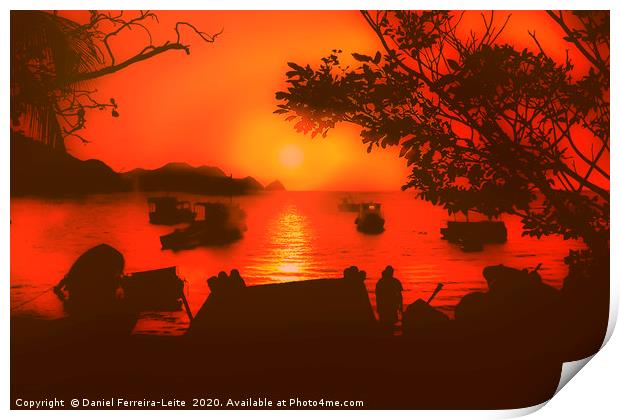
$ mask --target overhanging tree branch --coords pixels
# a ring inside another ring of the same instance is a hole
[[[168,41],[161,45],[156,46],[152,44],[152,38],[150,30],[142,22],[148,18],[158,21],[157,15],[148,11],[142,11],[137,17],[123,21],[120,16],[112,16],[104,14],[98,14],[93,18],[97,23],[90,22],[89,27],[92,27],[107,21],[117,25],[116,29],[101,36],[99,31],[95,32],[101,37],[107,51],[110,61],[110,65],[90,72],[76,74],[65,82],[70,84],[93,79],[119,71],[131,65],[148,59],[171,50],[183,50],[186,54],[190,55],[190,46],[182,41],[181,27],[188,27],[205,42],[210,43],[215,42],[216,38],[222,34],[223,30],[213,34],[209,34],[200,30],[195,26],[188,22],[180,21],[176,23],[174,29],[177,39],[173,42]],[[148,36],[149,44],[138,53],[118,63],[110,45],[110,40],[118,35],[126,29],[130,30],[134,25],[144,30]]]
[[[134,56],[129,58],[118,64],[112,65],[90,72],[78,74],[65,82],[67,83],[74,83],[97,78],[113,73],[117,72],[131,65],[145,60],[170,50],[184,50],[187,54],[189,50],[188,46],[176,43],[166,44],[159,47],[148,47],[150,50],[146,52],[142,52]]]
[[[13,128],[23,124],[29,130],[27,134],[54,148],[64,150],[63,134],[74,136],[85,142],[87,141],[76,133],[85,126],[87,109],[112,109],[112,117],[118,117],[118,104],[112,99],[106,102],[94,98],[90,92],[84,90],[83,82],[114,73],[168,51],[180,50],[190,54],[190,46],[183,38],[194,32],[202,42],[213,43],[222,32],[211,34],[202,31],[189,22],[177,22],[173,28],[176,38],[154,45],[148,21],[159,22],[156,14],[149,11],[129,12],[108,12],[90,11],[88,22],[82,24],[64,17],[55,12],[35,11],[12,11],[11,16],[11,120]],[[114,39],[135,29],[147,35],[146,44],[128,57],[119,61],[113,49]],[[182,34],[181,28],[189,28],[187,32]]]
[[[424,199],[443,206],[451,212],[475,210],[491,216],[504,212],[521,215],[527,223],[523,230],[532,235],[555,233],[571,237],[580,237],[592,244],[608,232],[607,208],[609,201],[609,191],[589,176],[595,172],[604,179],[608,172],[597,165],[605,148],[589,157],[581,152],[582,140],[573,141],[570,130],[582,135],[581,125],[606,144],[606,105],[604,79],[597,78],[597,69],[590,80],[573,80],[571,61],[557,63],[546,55],[534,32],[529,34],[541,51],[519,50],[510,45],[497,45],[497,40],[506,23],[494,29],[493,18],[484,16],[478,34],[472,30],[467,37],[453,22],[462,16],[448,12],[404,11],[370,13],[362,10],[362,16],[376,35],[386,54],[352,54],[359,63],[358,67],[341,65],[336,51],[324,59],[319,70],[289,62],[288,91],[276,93],[276,99],[285,101],[275,113],[289,114],[286,121],[296,121],[294,129],[314,135],[332,128],[341,120],[360,125],[362,141],[370,153],[374,146],[398,146],[412,172],[404,188],[416,188]],[[582,189],[591,190],[600,200],[585,199]],[[533,204],[533,196],[544,197],[543,208]],[[575,208],[588,215],[581,219],[575,215]],[[561,220],[548,219],[546,213],[560,216]]]

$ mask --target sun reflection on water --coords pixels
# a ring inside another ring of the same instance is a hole
[[[520,220],[512,217],[505,218],[510,240],[506,244],[487,246],[482,253],[466,253],[440,239],[439,228],[445,224],[446,216],[444,210],[414,199],[410,193],[366,193],[358,195],[360,201],[382,202],[388,227],[382,235],[370,237],[357,232],[353,222],[356,214],[337,211],[337,206],[343,197],[341,193],[300,193],[288,192],[234,198],[247,211],[249,230],[241,241],[221,247],[204,247],[180,252],[160,251],[159,236],[170,231],[171,227],[150,225],[146,213],[146,197],[140,193],[99,195],[83,200],[51,200],[19,198],[11,199],[11,308],[22,304],[51,288],[67,271],[76,258],[85,250],[99,243],[109,243],[124,253],[127,273],[176,265],[180,275],[188,281],[186,293],[192,310],[199,309],[210,293],[206,279],[222,270],[239,269],[248,285],[339,277],[347,266],[356,265],[368,273],[366,282],[371,302],[375,302],[374,289],[381,272],[387,264],[392,265],[403,285],[405,304],[430,297],[439,281],[446,285],[433,304],[449,313],[464,295],[473,291],[485,291],[487,286],[482,274],[483,267],[500,263],[519,268],[533,268],[542,261],[542,280],[555,287],[561,287],[568,270],[563,260],[569,249],[580,249],[583,245],[575,241],[566,241],[561,237],[549,237],[539,240],[521,236]],[[147,315],[137,331],[160,334],[182,334],[189,322],[183,312],[167,313]],[[12,313],[24,313],[52,319],[64,316],[62,303],[51,293],[47,293]],[[187,195],[180,198],[201,202],[205,197]]]
[[[310,258],[311,252],[310,245],[310,231],[308,221],[306,217],[300,213],[295,205],[291,205],[286,207],[282,213],[273,221],[268,230],[272,244],[271,249],[271,256],[267,258],[263,270],[271,273],[271,279],[278,281],[290,281],[305,278],[305,274],[311,264]]]

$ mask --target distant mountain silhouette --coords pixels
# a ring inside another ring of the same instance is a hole
[[[89,160],[83,161],[63,152],[56,151],[19,133],[11,132],[11,196],[26,195],[58,196],[127,191],[160,191],[183,192],[212,195],[234,195],[255,193],[266,190],[262,184],[252,177],[232,178],[219,168],[206,165],[195,167],[183,162],[173,162],[152,170],[139,168],[123,173],[117,173],[104,163],[98,160]],[[281,183],[273,182],[268,190],[285,189]]]
[[[11,195],[25,195],[66,196],[121,191],[129,189],[123,178],[104,163],[98,160],[90,160],[82,161],[64,152],[56,151],[41,143],[37,142],[18,133],[11,133],[11,143],[10,147],[11,159],[10,179]]]
[[[245,194],[261,191],[265,188],[258,181],[251,177],[239,179],[229,177],[219,168],[207,166],[194,167],[186,163],[173,162],[153,170],[137,169],[120,174],[134,190],[147,191],[171,191],[207,194]]]
[[[133,176],[156,171],[163,173],[195,173],[213,177],[225,177],[227,176],[220,168],[203,165],[204,166],[194,167],[184,162],[172,162],[154,170],[147,170],[140,168],[124,173],[124,175],[129,175]]]
[[[276,180],[267,185],[265,188],[266,191],[286,191],[285,187],[284,186],[279,180]]]

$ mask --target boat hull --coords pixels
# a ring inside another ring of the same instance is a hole
[[[355,222],[357,226],[357,230],[363,233],[372,234],[379,234],[385,231],[385,220],[379,216],[374,214],[371,214],[364,217],[358,217]]]
[[[160,237],[160,242],[163,249],[177,250],[192,249],[201,246],[216,246],[223,245],[234,242],[242,238],[244,229],[237,227],[222,227],[212,226],[195,223],[184,229],[178,229],[171,233]]]
[[[188,223],[193,222],[196,216],[194,212],[187,210],[178,210],[177,212],[169,213],[162,214],[161,212],[149,212],[149,221],[151,224],[162,225],[171,225],[183,223]]]
[[[439,229],[443,239],[447,240],[452,243],[463,244],[482,244],[505,243],[507,239],[507,230],[503,221],[487,221],[469,222],[449,221],[446,227]],[[477,248],[477,246],[472,246],[472,248]]]

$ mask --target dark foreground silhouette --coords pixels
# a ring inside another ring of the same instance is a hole
[[[11,323],[11,392],[13,398],[152,398],[219,398],[224,402],[229,398],[311,399],[362,400],[365,408],[403,409],[514,408],[536,405],[552,397],[559,380],[562,362],[593,354],[601,345],[607,323],[604,294],[585,293],[591,280],[574,273],[568,290],[557,291],[541,283],[539,274],[496,265],[483,271],[490,288],[486,293],[470,293],[456,306],[456,320],[450,320],[426,301],[418,300],[404,310],[402,336],[391,335],[376,321],[364,282],[365,273],[354,267],[345,270],[344,277],[248,287],[237,270],[208,279],[211,293],[196,315],[188,333],[182,337],[131,336],[121,328],[114,334],[102,334],[94,323],[87,334],[69,322],[12,318]],[[95,255],[116,256],[115,250],[104,245]],[[117,262],[107,279],[117,278],[118,256],[109,259]],[[81,319],[81,313],[70,313],[68,319]],[[120,303],[108,301],[110,308]],[[89,257],[86,262],[102,259]]]

